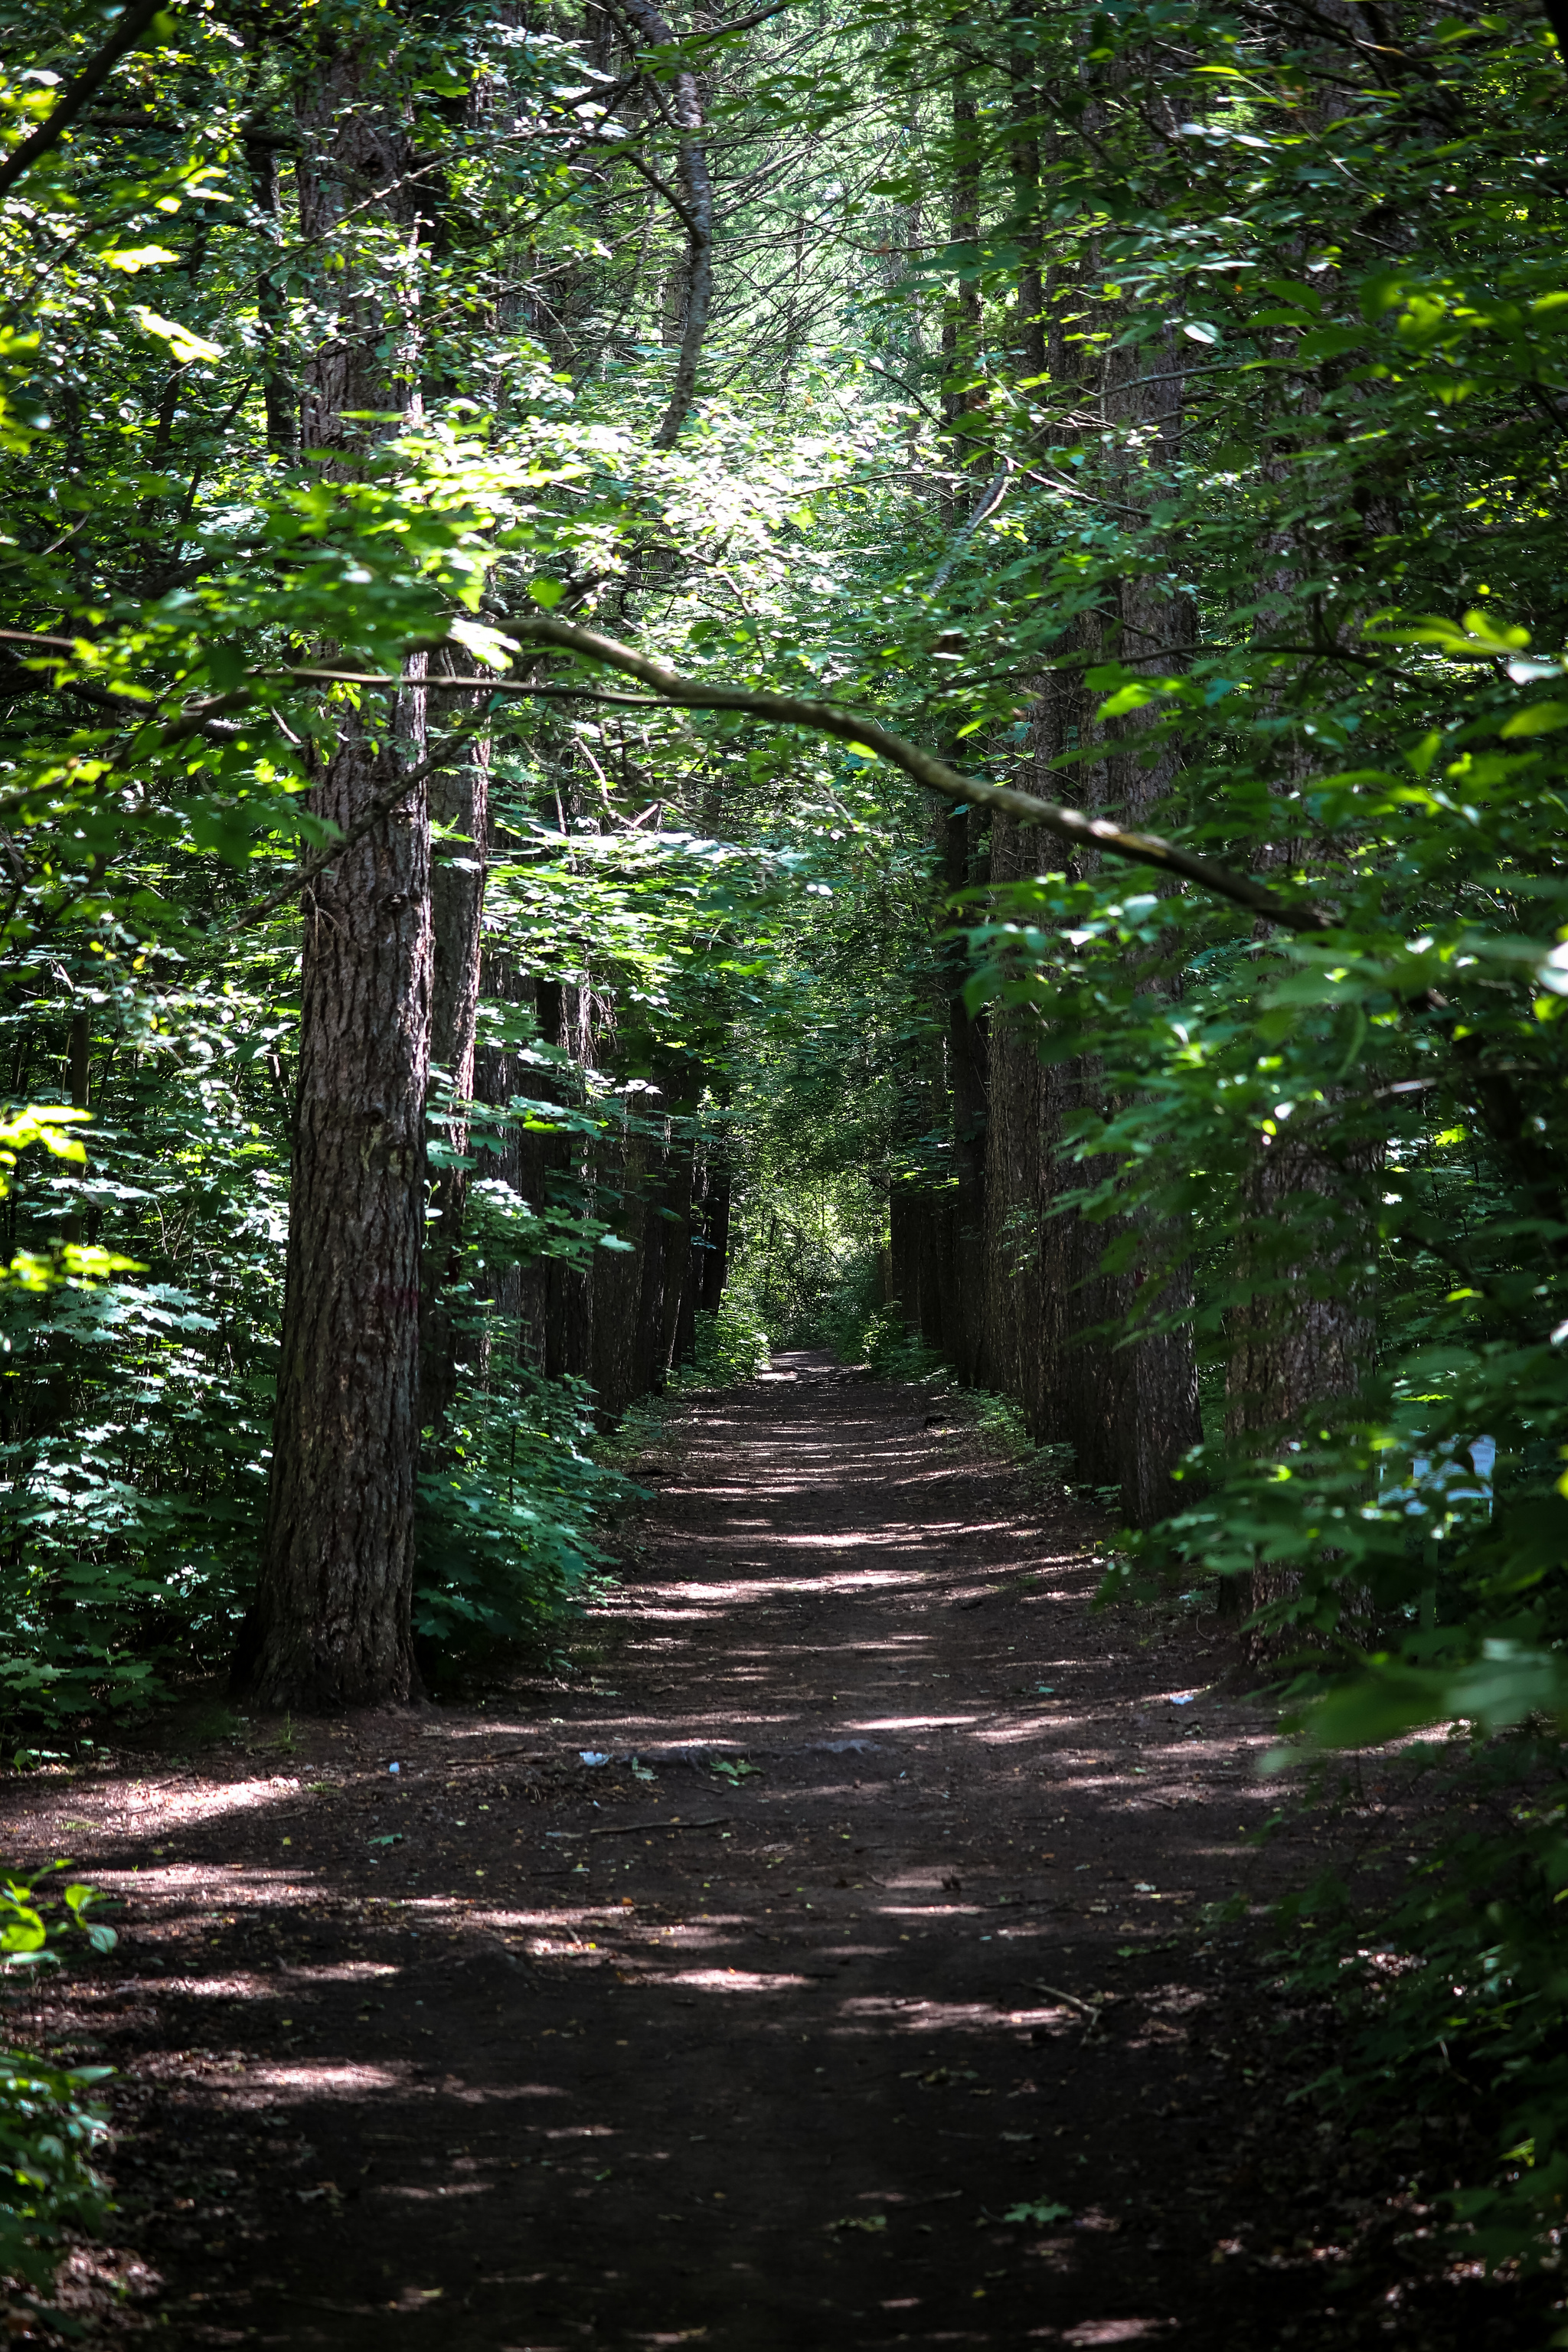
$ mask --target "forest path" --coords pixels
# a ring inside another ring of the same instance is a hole
[[[41,2030],[121,2067],[121,2271],[164,2342],[482,2352],[631,2352],[689,2342],[713,2352],[1186,2341],[1256,2351],[1294,2336],[1313,2250],[1260,2263],[1281,2224],[1235,2167],[1258,2118],[1225,1988],[1231,1930],[1205,1931],[1198,1906],[1284,1865],[1240,1839],[1278,1801],[1254,1768],[1270,1727],[1258,1708],[1205,1687],[1219,1663],[1190,1628],[1147,1647],[1148,1622],[1093,1612],[1092,1530],[1079,1519],[1043,1520],[1022,1479],[921,1391],[839,1378],[825,1358],[790,1357],[753,1386],[685,1407],[658,1501],[626,1537],[627,1579],[596,1619],[605,1668],[488,1705],[281,1730],[286,1750],[26,1785],[13,1809],[11,1853],[67,1851],[129,1903],[121,1951],[47,1996]]]

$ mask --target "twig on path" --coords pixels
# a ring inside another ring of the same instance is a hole
[[[718,1816],[689,1822],[675,1820],[595,1827],[580,1832],[567,1832],[563,1834],[594,1837],[638,1832],[653,1829],[674,1830],[700,1829],[724,1824],[738,1817]]]
[[[1037,1979],[1030,1989],[1047,1994],[1092,2020],[1097,2020],[1100,2013],[1100,2004],[1085,2000]]]

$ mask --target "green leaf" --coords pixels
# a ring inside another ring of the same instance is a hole
[[[1511,715],[1499,730],[1503,738],[1527,737],[1554,731],[1568,724],[1568,702],[1547,701],[1531,706]]]
[[[167,343],[175,361],[182,366],[198,361],[216,362],[225,358],[224,350],[192,331],[178,322],[164,318],[143,306],[134,306],[132,314],[145,332]]]

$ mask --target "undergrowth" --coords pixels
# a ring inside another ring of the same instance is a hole
[[[1411,2116],[1439,2116],[1478,2151],[1439,2200],[1458,2252],[1492,2263],[1552,2268],[1560,2262],[1568,2189],[1568,2034],[1563,2022],[1568,1983],[1568,1785],[1557,1743],[1531,1729],[1476,1747],[1458,1727],[1447,1740],[1398,1760],[1413,1772],[1426,1824],[1413,1832],[1405,1884],[1393,1902],[1359,1903],[1339,1873],[1331,1870],[1277,1906],[1275,1919],[1286,1934],[1281,1991],[1327,2001],[1337,2019],[1334,2061],[1312,2086],[1315,2095],[1368,2126],[1393,2126]],[[1568,2327],[1552,2341],[1568,2346]]]
[[[58,2265],[66,2226],[91,2231],[100,2225],[108,2200],[95,2158],[109,2132],[108,2117],[93,2092],[114,2070],[102,2066],[62,2067],[29,2053],[0,2048],[0,2275],[47,2294]],[[50,1885],[68,1865],[58,1862],[30,1879],[0,1874],[0,1951],[7,1971],[47,1966],[58,1957],[52,1948],[62,1937],[81,1936],[100,1955],[114,1948],[115,1932],[93,1915],[100,1900],[95,1889],[71,1881],[59,1889]]]

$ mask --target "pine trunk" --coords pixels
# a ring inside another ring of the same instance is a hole
[[[308,1710],[406,1700],[418,1693],[410,1626],[415,1559],[415,1482],[418,1439],[420,1263],[426,1160],[424,1125],[432,982],[428,824],[422,805],[400,809],[319,877],[306,904],[300,1064],[293,1150],[285,1304],[263,1568],[258,1599],[247,1628],[238,1675],[249,1697],[262,1705]],[[316,812],[347,831],[394,772],[398,752],[343,740],[312,799]]]
[[[431,1037],[433,963],[429,817],[422,789],[327,867],[303,897],[301,1013],[285,1296],[266,1532],[257,1597],[241,1633],[234,1679],[257,1704],[303,1710],[406,1701],[419,1693],[412,1641],[426,1099]],[[306,247],[339,263],[318,280],[323,328],[305,381],[305,445],[321,452],[326,479],[354,478],[374,432],[363,412],[406,412],[413,404],[417,237],[405,105],[363,53],[330,56],[300,89],[300,227]],[[378,740],[358,714],[348,722],[311,797],[314,813],[349,833],[417,752],[424,728],[424,693],[405,694]],[[384,215],[400,228],[401,268],[388,275],[379,247],[356,251],[358,188],[392,189]]]

